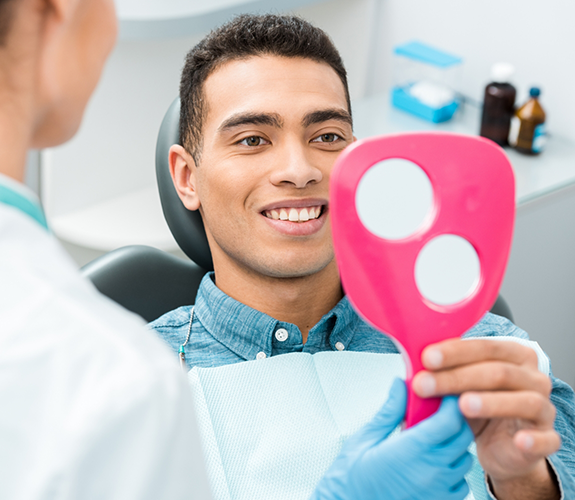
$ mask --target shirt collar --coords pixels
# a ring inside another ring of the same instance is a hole
[[[13,207],[17,209],[31,217],[42,226],[47,229],[48,228],[45,216],[37,197],[29,188],[5,175],[0,174],[0,202]]]
[[[239,356],[246,360],[252,360],[262,353],[267,357],[271,356],[273,345],[292,351],[301,351],[303,347],[301,332],[297,326],[289,323],[281,322],[230,297],[219,289],[214,282],[214,273],[208,273],[204,277],[199,288],[195,306],[195,316],[215,339]],[[345,296],[334,308],[325,315],[309,332],[306,346],[313,350],[327,344],[334,350],[340,350],[335,344],[348,346],[355,332],[353,322],[359,319]],[[275,334],[280,327],[286,329],[289,334],[288,341],[278,343]]]
[[[333,309],[324,316],[310,331],[308,338],[308,342],[313,341],[316,332],[328,342],[332,350],[338,350],[347,349],[351,342],[355,333],[355,325],[361,323],[361,320],[351,305],[347,297],[348,296],[344,296]]]

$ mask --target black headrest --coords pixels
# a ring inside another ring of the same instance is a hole
[[[206,270],[213,270],[213,264],[201,216],[199,211],[189,211],[180,200],[173,184],[169,169],[169,149],[174,144],[179,144],[180,97],[174,100],[167,111],[160,127],[156,148],[156,175],[163,212],[168,225],[176,241],[184,253],[192,260]]]

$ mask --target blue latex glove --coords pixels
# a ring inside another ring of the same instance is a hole
[[[475,437],[460,411],[455,397],[445,397],[440,408],[435,414],[411,428],[386,439],[403,420],[407,401],[407,391],[403,381],[396,379],[392,386],[388,400],[373,420],[347,441],[338,457],[320,482],[311,498],[315,500],[370,500],[374,499],[397,500],[409,499],[442,500],[464,499],[470,490],[464,477],[472,465],[472,458],[467,449]]]

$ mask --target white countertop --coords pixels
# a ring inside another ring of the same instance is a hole
[[[73,244],[101,251],[109,251],[123,246],[136,244],[152,246],[167,251],[179,248],[165,221],[162,210],[158,190],[155,185],[145,189],[127,193],[122,196],[107,200],[80,210],[49,218],[49,225],[57,236]]]
[[[389,94],[385,93],[359,100],[353,103],[354,132],[357,138],[411,131],[424,131],[432,130],[453,132],[472,135],[477,135],[480,127],[480,109],[467,105],[458,111],[452,120],[438,124],[429,122],[391,106]],[[563,137],[551,135],[544,151],[538,156],[523,155],[510,148],[505,149],[514,169],[516,177],[516,198],[519,205],[575,183],[575,143]]]

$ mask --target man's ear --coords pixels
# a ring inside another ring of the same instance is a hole
[[[170,172],[174,186],[177,192],[179,197],[184,205],[189,210],[198,210],[200,206],[200,201],[196,187],[197,180],[196,173],[196,167],[195,162],[191,155],[180,145],[171,145],[169,152],[169,162]]]

